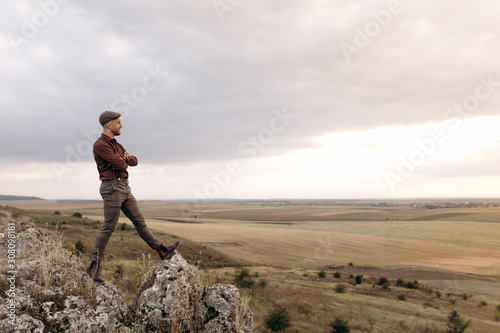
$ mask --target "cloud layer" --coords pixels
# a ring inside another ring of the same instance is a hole
[[[317,137],[334,133],[440,122],[445,120],[495,115],[499,101],[500,75],[498,71],[500,44],[500,25],[497,15],[498,3],[486,0],[470,1],[336,1],[332,0],[216,1],[169,2],[156,0],[136,1],[115,1],[28,0],[0,3],[0,114],[0,161],[12,163],[67,163],[75,153],[82,162],[92,162],[93,158],[86,152],[100,130],[97,118],[102,111],[112,109],[124,113],[121,142],[142,161],[151,165],[197,163],[247,158],[240,147],[251,138],[263,138],[278,110],[286,110],[293,118],[284,131],[274,132],[273,143],[258,153],[262,157],[279,156],[321,147]],[[483,81],[491,82],[480,90],[491,94],[466,112],[449,111],[456,105],[463,105]]]

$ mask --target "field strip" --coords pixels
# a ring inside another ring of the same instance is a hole
[[[385,237],[334,232],[299,230],[292,230],[280,228],[258,228],[235,224],[231,225],[205,224],[185,224],[148,221],[150,228],[182,237],[201,243],[214,243],[213,248],[231,257],[250,261],[260,265],[285,266],[304,266],[309,267],[328,264],[346,264],[350,262],[361,265],[375,265],[379,266],[394,265],[405,265],[429,267],[467,273],[486,274],[500,274],[500,250],[487,249],[432,242],[421,240],[413,240],[397,239]],[[224,246],[225,242],[234,246]]]

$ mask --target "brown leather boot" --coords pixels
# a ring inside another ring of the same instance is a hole
[[[179,243],[177,240],[176,242],[170,245],[166,246],[162,243],[158,249],[157,250],[159,254],[161,259],[164,260],[167,258],[168,254],[169,254],[176,249]]]
[[[99,266],[96,262],[92,261],[86,271],[94,281],[101,283],[105,282],[104,281],[104,280],[101,276],[99,270]]]

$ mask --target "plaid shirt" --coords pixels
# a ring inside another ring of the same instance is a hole
[[[127,158],[124,155],[126,151],[123,146],[114,139],[112,139],[103,133],[100,138],[94,143],[93,150],[94,158],[96,162],[100,180],[110,180],[119,178],[124,179],[128,179],[128,174],[127,170],[128,166],[136,166],[138,163],[137,157],[133,156]]]

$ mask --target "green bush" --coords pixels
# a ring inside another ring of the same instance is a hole
[[[78,251],[78,253],[85,253],[86,251],[86,244],[85,244],[80,240],[78,240],[75,244],[74,246],[76,251]]]
[[[266,287],[268,283],[266,279],[261,278],[258,282],[258,286],[262,288],[265,288]]]
[[[346,284],[340,283],[335,286],[335,292],[338,293],[345,293],[347,288]]]
[[[53,213],[56,215],[61,215],[60,211],[57,211],[57,210]]]
[[[350,331],[350,327],[348,321],[346,320],[342,317],[336,317],[335,319],[330,325],[332,328],[332,333],[349,333]]]
[[[291,326],[290,322],[291,316],[289,311],[284,305],[278,305],[280,306],[275,306],[273,310],[269,313],[265,321],[266,326],[274,332],[278,331],[282,331]]]
[[[73,217],[78,218],[82,218],[82,214],[78,212],[75,212],[73,215]]]
[[[446,333],[463,333],[469,326],[471,321],[469,320],[465,321],[465,320],[461,318],[457,311],[453,310],[448,316],[448,321],[446,325]]]
[[[357,284],[361,284],[363,279],[363,275],[356,275],[355,279],[355,283]]]
[[[406,295],[402,294],[399,294],[398,297],[398,299],[402,301],[406,301]]]
[[[338,279],[341,278],[341,273],[339,272],[335,272],[334,275],[334,277]]]
[[[255,284],[255,280],[252,277],[249,269],[247,268],[242,268],[241,270],[236,272],[234,279],[234,284],[242,288],[250,288]]]
[[[400,278],[398,280],[397,278],[396,285],[396,286],[401,287],[406,287],[406,284],[404,280]]]
[[[408,282],[406,283],[406,287],[409,289],[418,289],[418,281],[413,281],[415,282]]]
[[[389,283],[389,280],[385,277],[383,276],[378,278],[380,279],[378,280],[377,285],[381,286],[385,285]]]
[[[326,272],[322,270],[318,273],[318,277],[321,278],[326,278]]]

